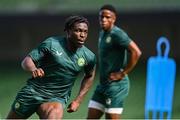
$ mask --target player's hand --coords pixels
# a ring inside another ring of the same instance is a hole
[[[40,77],[40,78],[44,76],[45,74],[43,70],[44,69],[38,68],[33,71],[32,72],[32,77],[35,78]]]
[[[120,80],[124,78],[126,74],[122,72],[114,72],[110,74],[109,79],[114,81],[115,80]]]
[[[72,101],[69,105],[67,109],[67,112],[71,113],[77,111],[77,110],[79,107],[80,103],[76,101]]]

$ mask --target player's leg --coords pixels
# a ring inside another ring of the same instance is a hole
[[[16,99],[13,104],[11,109],[6,118],[9,119],[26,119],[28,118],[35,112],[38,105],[37,104],[30,104],[33,103],[33,102],[36,103],[33,101],[34,102],[30,101],[30,103],[29,103],[25,101],[23,102],[25,103],[18,102]]]
[[[91,100],[89,102],[88,108],[88,112],[87,119],[100,119],[104,113],[105,108],[104,104],[105,104],[104,94],[102,93],[103,89],[101,85],[98,85],[93,95]]]
[[[26,86],[22,88],[21,91],[19,91],[11,107],[11,109],[7,116],[7,119],[26,119],[32,115],[32,114],[36,111],[38,104],[39,106],[38,101],[36,101],[33,97],[33,93],[32,95],[31,88],[28,86]]]
[[[123,100],[122,102],[121,97],[117,96],[114,97],[110,98],[109,98],[105,101],[108,101],[106,103],[105,114],[105,118],[108,119],[120,119],[120,117],[123,111]]]
[[[111,95],[111,98],[107,98],[106,101],[105,116],[106,119],[120,119],[120,117],[123,111],[123,101],[121,96],[119,96],[121,95],[117,93],[117,95],[113,97]],[[113,92],[112,93],[113,95]]]
[[[100,119],[104,113],[104,106],[101,104],[95,101],[91,100],[90,101],[88,107],[88,112],[87,119]]]
[[[123,111],[123,105],[124,101],[127,96],[129,92],[129,81],[126,79],[116,82],[112,82],[106,90],[105,92],[106,96],[105,101],[106,101],[105,108],[105,115],[106,119],[120,119],[121,115]]]
[[[9,111],[11,112],[9,112],[7,117],[5,118],[8,119],[28,119],[17,114],[12,110]]]
[[[63,104],[59,102],[47,102],[42,104],[41,104],[38,109],[37,111],[37,115],[38,114],[40,119],[62,119],[63,115]]]
[[[118,119],[119,120],[120,118],[120,114],[110,114],[106,113],[105,115],[106,119]]]
[[[123,109],[124,108],[109,108],[107,109],[106,107],[105,112],[105,118],[108,119],[120,119]]]

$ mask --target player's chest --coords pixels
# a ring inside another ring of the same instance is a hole
[[[78,72],[79,70],[80,72],[87,63],[87,61],[85,55],[79,52],[77,53],[73,53],[65,51],[61,49],[60,50],[56,50],[55,54],[52,54],[52,58],[55,64],[59,67],[63,69],[66,69]]]
[[[99,42],[98,47],[99,49],[105,51],[103,50],[108,50],[108,51],[112,50],[114,46],[113,39],[110,35],[105,35],[107,36],[101,37],[99,38]]]

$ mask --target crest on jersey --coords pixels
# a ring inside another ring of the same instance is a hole
[[[83,59],[82,57],[78,59],[78,65],[81,67],[85,65],[85,62],[84,57]]]
[[[109,105],[111,104],[111,99],[109,98],[106,99],[106,104]]]
[[[20,104],[21,103],[17,102],[15,104],[15,109],[16,109],[20,108]]]
[[[110,36],[106,38],[106,43],[110,43],[111,41],[111,37]]]

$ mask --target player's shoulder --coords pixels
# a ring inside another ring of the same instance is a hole
[[[83,45],[81,49],[81,50],[86,56],[91,57],[95,57],[95,55],[90,49]]]
[[[47,42],[61,42],[65,39],[64,38],[63,36],[51,36],[47,38],[44,40]]]
[[[56,48],[61,47],[64,42],[64,37],[58,36],[49,36],[51,37],[47,37],[42,43],[42,45],[47,47],[51,49],[55,49]]]
[[[114,29],[111,30],[111,37],[118,38],[122,38],[122,37],[127,35],[127,34],[124,30],[119,27],[116,26],[112,28]]]
[[[117,35],[125,33],[125,31],[121,28],[116,26],[115,25],[111,31],[112,36],[113,35]]]
[[[64,43],[65,39],[63,36],[52,36],[47,38],[42,42],[53,45],[59,45]]]

